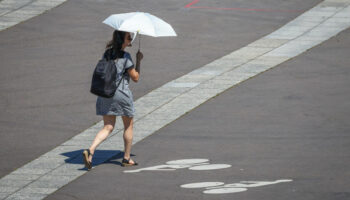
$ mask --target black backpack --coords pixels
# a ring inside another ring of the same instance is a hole
[[[92,79],[90,92],[98,96],[104,97],[106,98],[110,98],[114,96],[115,92],[119,85],[121,81],[116,86],[116,82],[117,68],[115,64],[115,61],[109,57],[103,56],[103,58],[99,60],[95,68]]]

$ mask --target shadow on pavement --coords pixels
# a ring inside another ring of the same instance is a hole
[[[96,150],[93,157],[93,161],[92,163],[93,167],[99,165],[103,163],[111,163],[119,165],[121,165],[122,164],[118,161],[115,160],[123,158],[123,152],[118,150]],[[60,155],[63,155],[67,157],[67,159],[65,159],[65,163],[70,164],[78,164],[82,166],[82,168],[78,170],[88,170],[84,167],[83,156],[82,158],[82,153],[84,149],[80,149],[78,150],[63,153]]]
[[[94,154],[93,159],[92,166],[94,167],[104,163],[109,164],[113,164],[121,166],[121,162],[118,160],[123,158],[124,154],[122,151],[116,150],[96,150]],[[67,157],[67,159],[65,159],[65,163],[70,164],[78,164],[82,166],[82,168],[78,170],[88,170],[84,167],[83,156],[82,158],[82,153],[84,149],[80,149],[78,150],[72,151],[61,154]],[[136,156],[133,154],[131,154],[131,157]]]

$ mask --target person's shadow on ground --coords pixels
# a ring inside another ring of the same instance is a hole
[[[124,153],[124,152],[117,150],[96,150],[93,156],[92,164],[92,168],[93,167],[103,164],[113,164],[121,166],[122,164],[119,160],[123,159]],[[61,154],[67,157],[67,159],[65,159],[65,163],[70,164],[77,164],[82,166],[83,167],[77,170],[82,170],[87,171],[87,168],[85,168],[82,155],[83,149],[82,149],[74,151],[68,152]],[[131,156],[136,156],[132,154],[131,154]]]

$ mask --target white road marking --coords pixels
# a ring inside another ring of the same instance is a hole
[[[183,160],[178,160],[170,161],[166,162],[166,164],[171,165],[181,165],[196,164],[208,162],[210,161],[207,159],[181,159]]]
[[[210,165],[205,165],[190,167],[189,170],[212,170],[221,169],[230,168],[231,166],[232,165],[224,164],[208,164]]]
[[[230,184],[225,185],[225,187],[244,187],[248,188],[253,187],[257,187],[269,185],[281,183],[286,182],[290,182],[293,180],[289,179],[281,179],[283,180],[269,181],[241,181],[240,183],[236,183]]]
[[[166,162],[166,165],[159,165],[143,168],[132,170],[125,170],[124,173],[136,173],[144,171],[174,171],[177,169],[182,169],[187,168],[190,170],[214,170],[227,168],[231,167],[231,165],[225,164],[210,164],[208,159],[181,159],[183,160],[178,160],[170,161]]]
[[[221,186],[225,184],[222,182],[202,182],[198,183],[193,183],[181,185],[182,188],[206,188],[208,187]]]
[[[138,99],[135,103],[136,110],[134,135],[134,144],[155,132],[210,99],[230,88],[286,61],[329,39],[350,26],[350,0],[325,0],[316,6],[274,32],[240,49],[212,62],[152,91],[148,94]],[[103,126],[102,121],[93,126],[52,150],[0,179],[0,195],[8,199],[16,198],[20,195],[35,199],[41,199],[87,172],[81,170],[82,166],[81,161],[81,149],[87,148],[86,144],[90,141]],[[122,129],[123,125],[119,118],[116,125],[117,128],[105,142],[100,146],[99,150],[123,149]],[[28,6],[32,9],[38,4],[42,8],[48,9],[65,1],[38,0]],[[114,153],[105,153],[93,160],[96,164],[101,163],[112,157]],[[12,11],[10,20],[4,21],[0,20],[0,27],[7,27],[17,23]],[[29,183],[25,185],[26,176],[36,177],[32,175],[40,175]],[[16,185],[12,180],[15,175],[21,175],[22,179]],[[44,196],[36,191],[41,191],[40,188],[49,188]],[[182,167],[187,165],[169,165],[173,167],[164,170],[174,170],[175,166]],[[57,181],[57,176],[65,177]],[[10,4],[3,6],[14,5],[18,8],[18,4]],[[0,7],[4,5],[5,0],[0,3]],[[31,192],[30,188],[38,188]],[[42,1],[47,3],[37,3]],[[325,12],[321,14],[317,11]]]
[[[203,191],[203,193],[208,194],[221,194],[234,193],[246,191],[248,190],[245,188],[218,188],[220,189],[215,189],[207,190]]]
[[[283,180],[269,181],[242,181],[239,183],[225,184],[222,182],[200,182],[194,183],[184,184],[179,187],[184,188],[192,189],[196,188],[205,188],[207,189],[203,191],[203,193],[208,194],[221,194],[234,193],[246,191],[250,188],[258,187],[288,182],[292,182],[294,180],[288,179],[281,179]]]

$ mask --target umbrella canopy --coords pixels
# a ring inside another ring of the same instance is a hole
[[[149,36],[156,37],[173,36],[177,36],[172,26],[161,19],[155,16],[148,13],[140,12],[130,12],[132,13],[115,14],[110,16],[102,22],[112,27],[117,30],[136,33]]]

